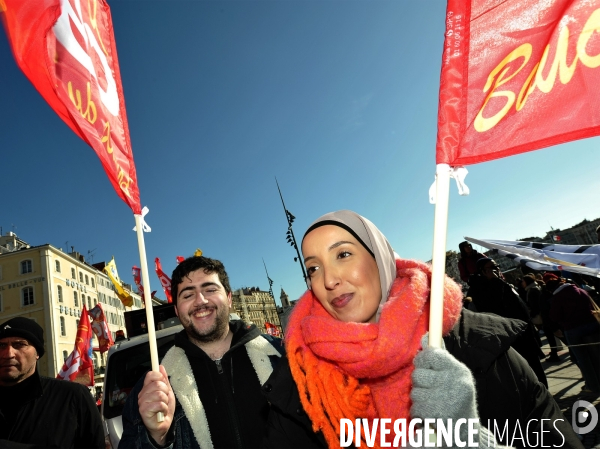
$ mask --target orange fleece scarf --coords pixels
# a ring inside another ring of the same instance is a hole
[[[414,368],[412,360],[421,348],[420,341],[428,329],[431,268],[424,263],[410,260],[396,260],[397,277],[394,281],[387,301],[384,306],[378,323],[366,323],[342,322],[330,316],[310,290],[305,293],[295,306],[286,331],[286,349],[292,374],[299,391],[302,404],[313,425],[313,430],[322,432],[330,448],[339,447],[340,419],[345,418],[352,420],[366,418],[371,422],[374,418],[409,419],[411,382],[411,374]],[[444,308],[443,335],[447,334],[457,321],[461,311],[463,295],[459,286],[446,276],[444,286]],[[374,440],[377,448],[380,440],[379,436]]]

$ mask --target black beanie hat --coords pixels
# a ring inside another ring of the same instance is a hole
[[[36,349],[39,357],[42,357],[45,352],[44,347],[43,330],[36,322],[31,319],[20,317],[15,317],[1,324],[0,325],[0,339],[11,337],[21,337],[28,340]]]

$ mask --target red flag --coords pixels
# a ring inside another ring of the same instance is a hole
[[[4,0],[4,24],[17,64],[52,108],[73,131],[94,149],[118,195],[128,204],[135,214],[141,214],[139,193],[129,134],[110,10],[105,0],[86,1],[72,0]]]
[[[168,303],[172,303],[171,290],[171,279],[163,272],[160,260],[157,256],[155,259],[155,268],[156,272],[164,291],[168,301]]]
[[[600,85],[600,12],[598,2],[579,0],[508,0],[500,2],[481,0],[447,0],[446,33],[441,72],[436,162],[452,165],[465,165],[491,160],[600,134],[600,103],[597,92]]]
[[[91,327],[98,340],[99,344],[97,350],[101,353],[106,352],[114,343],[111,332],[110,332],[103,309],[100,303],[88,312],[89,315],[92,320]]]
[[[176,256],[176,260],[178,264],[184,261],[186,259],[182,256]]]
[[[265,326],[267,333],[267,334],[278,337],[280,336],[280,332],[278,327],[275,325],[271,323],[267,322],[265,322]]]
[[[133,266],[132,269],[132,273],[134,280],[135,283],[138,289],[138,293],[140,294],[142,301],[143,304],[145,305],[144,289],[141,280],[141,271],[139,267]],[[152,299],[157,291],[152,291],[151,295]]]
[[[65,362],[57,377],[59,379],[74,381],[85,385],[94,386],[94,374],[92,358],[92,343],[93,336],[92,327],[89,322],[88,313],[84,304],[81,314],[77,331],[74,349]]]

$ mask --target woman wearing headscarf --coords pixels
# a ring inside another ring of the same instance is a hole
[[[430,267],[424,263],[397,258],[386,238],[370,221],[351,211],[338,211],[321,216],[306,231],[301,245],[308,276],[309,289],[294,307],[285,335],[287,358],[283,359],[262,388],[272,406],[263,446],[277,448],[340,448],[340,419],[366,419],[371,423],[378,419],[436,418],[457,420],[461,418],[479,419],[478,447],[494,447],[495,441],[484,425],[508,426],[510,432],[504,435],[503,444],[509,443],[517,424],[530,434],[544,432],[544,444],[554,444],[558,447],[583,447],[568,425],[554,400],[523,359],[509,345],[523,329],[522,322],[462,310],[462,294],[458,284],[445,277],[443,331],[446,350],[429,348],[422,340],[427,332],[429,317]],[[517,440],[515,446],[529,446],[527,440]],[[379,433],[373,446],[380,447]],[[364,428],[361,441],[365,442]]]

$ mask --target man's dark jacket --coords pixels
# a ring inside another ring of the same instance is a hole
[[[23,382],[27,382],[26,390],[21,398],[24,402],[22,406],[13,409],[18,411],[14,423],[10,428],[6,417],[0,411],[0,448],[28,449],[49,448],[62,448],[69,449],[90,448],[101,449],[105,448],[104,435],[100,413],[88,389],[82,385],[72,382],[38,376],[37,368],[35,373]],[[2,387],[2,391],[18,387]]]
[[[268,416],[269,406],[261,391],[261,387],[255,366],[250,359],[246,345],[257,339],[266,340],[266,344],[276,349],[277,356],[264,355],[258,363],[268,364],[270,374],[273,365],[278,362],[283,349],[280,340],[267,335],[261,335],[256,327],[237,320],[229,323],[233,336],[230,349],[224,354],[219,363],[215,362],[201,349],[189,340],[185,330],[175,335],[175,347],[183,349],[192,372],[188,375],[195,377],[198,395],[204,411],[209,431],[204,436],[210,439],[214,448],[258,448],[260,444]],[[152,448],[156,445],[150,438],[139,413],[137,398],[143,386],[144,375],[130,393],[123,410],[123,433],[119,448]],[[173,448],[189,449],[203,447],[200,434],[193,431],[194,426],[201,432],[206,431],[205,426],[200,425],[198,419],[186,415],[177,392],[175,392],[177,401],[173,423],[167,437],[167,445],[172,444]],[[175,391],[174,376],[182,374],[171,372],[166,368],[171,382]],[[194,425],[190,424],[190,420],[194,420]],[[190,394],[189,390],[182,394]]]
[[[523,321],[506,319],[494,315],[484,314],[463,310],[460,319],[448,336],[444,337],[446,348],[452,355],[469,367],[476,382],[478,410],[481,424],[493,431],[495,422],[497,441],[517,447],[541,447],[540,436],[543,429],[543,442],[545,447],[584,448],[546,387],[541,384],[527,363],[510,345],[525,331],[526,325]],[[262,389],[272,406],[263,448],[327,448],[322,434],[312,432],[312,425],[301,404],[297,388],[293,380],[286,357],[279,364]],[[523,437],[530,440],[512,439],[518,421]],[[509,431],[499,438],[505,427]]]

